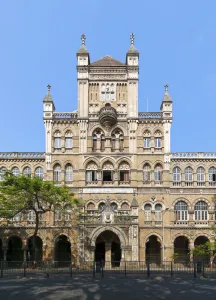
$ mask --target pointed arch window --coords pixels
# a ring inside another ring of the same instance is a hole
[[[181,169],[179,167],[175,167],[173,170],[173,181],[176,182],[180,182],[181,180]]]
[[[129,182],[130,180],[130,167],[128,163],[126,162],[122,162],[119,166],[119,181],[122,182]]]
[[[124,149],[124,136],[122,130],[121,130],[117,128],[117,129],[114,130],[111,135],[111,151],[113,152],[117,150],[119,151],[123,151]]]
[[[161,182],[162,180],[162,166],[159,164],[157,164],[154,171],[154,178],[155,182]]]
[[[144,183],[149,183],[151,180],[151,168],[149,164],[145,164],[143,170],[143,177]]]
[[[26,167],[25,169],[24,167],[23,174],[24,175],[30,177],[31,177],[31,168],[30,167]]]
[[[183,201],[179,201],[175,204],[174,209],[175,217],[175,221],[187,221],[188,219],[188,205]]]
[[[41,167],[37,167],[39,168],[36,168],[35,172],[35,176],[40,177],[38,178],[43,178],[43,168]]]
[[[86,168],[86,181],[87,183],[92,182],[97,182],[98,178],[98,173],[97,169],[98,169],[97,165],[93,162],[92,162],[88,163],[88,164]]]
[[[57,164],[57,165],[54,166],[53,173],[53,178],[54,182],[61,182],[61,166]]]
[[[15,176],[19,176],[19,174],[20,172],[18,167],[14,167],[12,170],[12,174]]]
[[[61,133],[58,129],[56,132],[55,130],[54,137],[54,148],[56,149],[60,149],[62,145]]]
[[[65,168],[65,181],[68,182],[69,182],[73,180],[73,169],[71,165],[69,164],[67,164]]]
[[[102,176],[102,181],[105,182],[112,182],[113,180],[113,174],[114,168],[112,164],[108,162],[103,165]]]
[[[0,169],[0,181],[2,181],[4,179],[4,175],[6,171],[6,169],[7,168],[3,167],[1,168]]]

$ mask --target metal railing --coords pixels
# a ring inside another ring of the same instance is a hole
[[[78,274],[83,274],[83,276],[90,276],[94,277],[99,276],[104,277],[110,275],[120,275],[124,276],[135,275],[147,276],[148,277],[158,275],[162,275],[171,277],[176,275],[181,276],[188,275],[195,278],[199,276],[207,276],[216,277],[216,264],[203,261],[193,262],[176,262],[168,261],[162,262],[130,261],[86,261],[80,264],[75,264],[70,261],[62,261],[32,262],[9,261],[11,262],[4,261],[0,261],[0,278],[11,277],[42,276],[48,278],[54,276],[63,276],[61,275],[72,277]]]

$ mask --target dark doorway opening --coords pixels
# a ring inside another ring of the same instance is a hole
[[[28,240],[27,245],[27,261],[42,261],[43,255],[43,248],[42,250],[43,245],[42,241],[40,237],[36,236],[35,238],[33,237],[30,237]],[[33,238],[36,240],[34,241],[33,242]]]
[[[146,262],[160,264],[161,262],[161,244],[158,240],[157,236],[153,236],[155,235],[151,236],[150,235],[148,242],[146,244]]]
[[[8,262],[23,262],[24,258],[24,253],[22,245],[22,239],[16,236],[13,236],[9,238],[8,242],[7,259]]]
[[[67,263],[71,262],[71,244],[68,240],[67,236],[63,235],[62,235],[58,237],[55,244],[54,258],[57,265],[64,265]]]

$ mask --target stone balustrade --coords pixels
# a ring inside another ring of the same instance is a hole
[[[45,153],[43,152],[0,152],[0,159],[45,159]]]

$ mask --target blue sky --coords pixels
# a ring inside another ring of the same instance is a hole
[[[216,0],[203,1],[199,0],[108,0],[77,1],[69,0],[9,0],[0,2],[0,92],[1,114],[0,122],[1,134],[0,151],[44,151],[45,147],[44,140],[43,110],[42,101],[46,93],[48,82],[52,85],[51,91],[57,111],[74,111],[77,107],[76,66],[76,52],[80,46],[80,35],[84,32],[87,38],[86,43],[92,62],[106,55],[110,55],[121,61],[125,61],[125,55],[129,45],[129,36],[132,31],[135,35],[135,45],[140,53],[139,111],[146,111],[146,97],[149,99],[149,111],[159,111],[164,91],[164,84],[169,83],[169,91],[173,99],[173,118],[171,148],[172,152],[183,151],[216,151],[216,117],[216,20],[215,16],[216,6]]]

